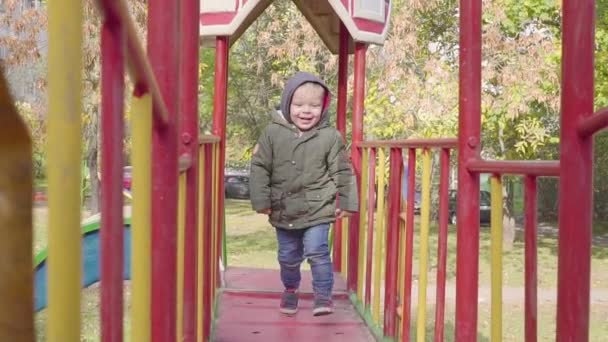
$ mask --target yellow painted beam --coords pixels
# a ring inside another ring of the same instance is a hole
[[[359,300],[364,301],[364,293],[366,256],[366,234],[367,210],[367,200],[369,179],[369,149],[363,149],[362,160],[361,179],[359,209],[359,236],[358,247],[359,251],[358,256],[358,275],[357,296]],[[367,251],[369,253],[372,251]]]
[[[184,275],[185,231],[185,219],[186,189],[186,181],[187,177],[185,172],[179,173],[178,184],[178,218],[177,255],[177,277],[176,281],[177,289],[177,294],[176,337],[176,341],[182,341],[183,335],[183,318],[184,296]]]
[[[152,141],[152,101],[150,95],[144,95],[139,98],[133,96],[132,105],[132,144],[133,176],[132,193],[133,197],[132,206],[132,265],[132,282],[131,341],[150,341],[151,275],[151,186],[152,182],[151,169]]]
[[[430,205],[431,177],[431,154],[429,150],[424,149],[422,159],[423,162],[422,181],[420,227],[420,249],[419,272],[418,304],[417,321],[417,342],[425,342],[426,314],[426,300],[428,277],[429,232],[430,222]]]
[[[7,83],[0,67],[0,237],[0,341],[14,341],[19,342],[34,341],[33,309],[32,230],[32,195],[33,191],[32,152],[32,146],[28,131],[14,106],[9,92]]]
[[[502,264],[503,242],[503,212],[502,181],[500,176],[492,176],[491,181],[491,265],[491,334],[491,341],[502,341]]]
[[[211,274],[211,281],[209,285],[212,289],[212,295],[211,299],[212,303],[212,308],[215,303],[215,293],[217,281],[217,274],[216,269],[218,260],[217,241],[218,238],[217,233],[217,225],[219,224],[218,211],[218,196],[219,188],[218,184],[219,180],[219,173],[217,167],[219,165],[220,149],[219,143],[215,143],[212,149],[212,188],[212,216],[211,251],[212,249],[211,258],[212,262],[210,264],[212,265]]]
[[[199,146],[199,158],[200,164],[199,171],[199,175],[198,212],[197,224],[198,230],[197,235],[198,239],[197,258],[197,342],[204,342],[203,329],[202,323],[204,320],[204,306],[203,296],[206,284],[204,284],[204,267],[205,263],[203,246],[205,242],[204,227],[204,214],[205,206],[209,204],[204,202],[205,184],[206,171],[204,167],[205,155],[205,149],[203,146]]]
[[[78,0],[54,0],[48,2],[48,91],[49,107],[47,125],[48,204],[49,208],[48,237],[48,307],[47,340],[51,342],[76,342],[80,340],[81,245],[80,216],[81,145],[82,47],[83,3]]]
[[[378,325],[380,325],[380,307],[381,301],[380,290],[382,286],[381,282],[382,278],[382,266],[384,265],[383,258],[384,254],[383,252],[385,236],[385,220],[386,216],[385,203],[386,163],[386,158],[385,151],[382,147],[377,150],[378,162],[378,168],[377,177],[378,181],[377,190],[377,207],[376,232],[374,238],[374,263],[373,270],[374,274],[373,285],[372,308],[373,306],[372,315],[373,321]]]
[[[348,217],[346,217],[342,219],[342,243],[341,241],[342,247],[341,268],[343,276],[346,276],[347,269],[348,249],[348,242],[349,222]]]

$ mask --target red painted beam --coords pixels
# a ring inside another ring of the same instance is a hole
[[[205,171],[202,187],[203,187],[202,195],[203,207],[202,231],[203,245],[200,247],[203,248],[203,255],[204,265],[200,265],[203,269],[203,297],[202,301],[203,309],[203,320],[202,322],[203,336],[206,341],[210,336],[212,308],[212,293],[214,285],[211,283],[213,268],[215,264],[211,258],[212,254],[212,248],[211,239],[213,227],[212,226],[212,178],[212,168],[213,164],[212,157],[213,143],[206,143],[200,147],[204,150],[204,160],[201,161],[201,166]]]
[[[215,166],[218,168],[218,183],[217,213],[218,217],[217,224],[215,228],[217,233],[216,246],[218,253],[218,258],[222,256],[221,249],[223,236],[224,204],[224,173],[226,140],[226,121],[227,105],[228,73],[229,47],[228,37],[224,36],[216,37],[215,73],[214,86],[213,128],[212,128],[213,134],[220,137],[220,151],[219,164]],[[219,275],[219,264],[216,259],[214,267]],[[217,284],[219,287],[220,276],[216,277]]]
[[[373,147],[378,148],[382,147],[395,148],[420,148],[448,148],[453,149],[457,148],[458,140],[455,138],[430,138],[426,139],[410,138],[412,139],[392,140],[381,140],[363,141],[355,146],[360,147]]]
[[[594,109],[594,86],[595,0],[563,0],[562,36],[562,73],[560,159],[561,169],[559,184],[560,201],[559,208],[559,242],[556,341],[587,341],[589,337],[590,273],[593,197],[593,139],[580,137],[578,130],[578,123],[592,116]]]
[[[442,149],[440,156],[440,178],[439,201],[439,224],[437,270],[436,305],[435,316],[435,333],[434,338],[436,342],[444,341],[444,329],[445,297],[446,275],[447,253],[448,226],[449,194],[450,149]]]
[[[109,0],[97,0],[98,7],[102,12],[104,18],[109,18],[125,29],[127,47],[125,52],[128,62],[128,71],[140,97],[144,93],[151,93],[153,104],[158,109],[154,111],[155,119],[164,124],[168,122],[169,113],[150,63],[140,41],[133,21],[130,16],[128,8],[124,0],[119,0],[115,1]]]
[[[525,235],[525,338],[527,342],[537,342],[537,185],[535,176],[527,176],[524,180],[525,188],[524,195],[525,217],[524,227]]]
[[[498,160],[488,160],[476,159],[474,160],[470,160],[466,163],[466,167],[469,172],[499,174],[503,175],[507,174],[522,175],[547,176],[551,176],[555,177],[559,176],[560,169],[560,165],[559,161],[532,161]]]
[[[403,169],[402,150],[398,148],[391,148],[390,153],[390,165],[388,209],[388,213],[386,243],[386,260],[385,293],[384,320],[384,335],[388,337],[395,337],[396,333],[398,281],[398,261],[399,255],[400,227],[401,194]]]
[[[101,244],[101,340],[105,342],[118,342],[123,340],[123,288],[124,240],[122,183],[123,177],[123,149],[124,127],[123,117],[124,109],[124,68],[125,34],[124,28],[117,22],[108,17],[103,21],[101,36],[101,70],[102,74],[101,85],[101,145],[101,187]]]
[[[344,140],[346,141],[346,122],[347,100],[348,76],[348,65],[349,61],[348,52],[349,33],[343,23],[340,23],[340,34],[338,64],[338,79],[337,102],[337,110],[336,125]],[[342,252],[343,220],[337,219],[334,225],[333,259],[333,267],[335,272],[342,272],[341,266],[342,264]]]
[[[177,78],[179,74],[179,2],[168,0],[149,1],[148,10],[148,49],[151,63],[169,114],[168,123],[163,125],[158,119],[153,122],[152,171],[152,274],[151,294],[153,299],[151,311],[152,341],[168,341],[176,338],[176,286],[177,208],[178,176],[178,111],[177,104],[179,84]],[[154,102],[153,112],[161,110]]]
[[[181,30],[180,80],[179,107],[180,119],[180,155],[189,157],[190,165],[186,172],[185,232],[184,261],[183,318],[183,341],[192,342],[196,341],[197,289],[197,243],[198,211],[199,145],[198,98],[199,54],[199,12],[200,2],[196,0],[182,0],[181,4],[180,15]]]
[[[608,108],[603,108],[595,114],[586,118],[580,122],[580,124],[578,128],[581,138],[585,138],[589,137],[598,132],[608,127]]]
[[[352,119],[352,140],[353,144],[359,144],[363,139],[363,117],[365,93],[365,64],[367,45],[360,43],[356,43],[355,47],[354,70],[353,110]],[[347,283],[348,291],[357,292],[358,268],[358,244],[359,234],[358,230],[360,217],[358,213],[351,217],[349,221],[349,238]],[[359,148],[351,147],[351,158],[357,181],[359,191],[361,191],[361,159],[362,153]]]
[[[408,151],[408,175],[407,198],[406,227],[405,254],[404,267],[405,267],[403,280],[404,282],[404,292],[402,320],[402,342],[409,341],[410,336],[411,306],[412,278],[413,250],[414,228],[415,191],[416,169],[416,149],[410,148]]]
[[[342,22],[340,24],[339,50],[338,61],[338,78],[337,101],[337,112],[336,125],[343,137],[346,137],[346,123],[347,101],[348,79],[348,67],[349,61],[348,48],[350,36],[348,31]]]
[[[372,272],[374,252],[373,250],[374,240],[374,215],[377,201],[375,180],[376,178],[376,149],[370,149],[369,166],[369,182],[367,192],[368,201],[367,234],[366,259],[365,290],[364,301],[366,309],[370,307],[371,300],[372,280]]]
[[[456,314],[455,341],[476,341],[477,335],[477,316],[479,253],[479,174],[469,172],[466,167],[467,162],[478,159],[480,150],[481,108],[481,77],[482,35],[481,31],[482,15],[482,0],[460,0],[459,86],[459,125],[458,158],[457,233],[456,304]]]

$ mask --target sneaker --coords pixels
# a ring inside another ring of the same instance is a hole
[[[333,313],[333,307],[332,300],[328,298],[315,298],[314,303],[313,312],[313,316],[318,316],[327,315]]]
[[[289,315],[293,315],[297,313],[298,309],[298,294],[297,290],[285,290],[282,295],[281,299],[280,308],[280,312]]]

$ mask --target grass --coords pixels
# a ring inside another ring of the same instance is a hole
[[[276,239],[274,230],[270,226],[266,216],[254,213],[248,201],[226,200],[227,245],[229,266],[278,268],[276,257]],[[509,299],[507,294],[503,295],[503,341],[520,341],[524,339],[523,287],[524,283],[524,245],[522,236],[518,233],[512,248],[503,252],[503,279],[505,288],[521,289],[521,295]],[[557,280],[557,241],[555,237],[538,236],[538,269],[539,291],[555,289]],[[99,286],[92,286],[82,292],[81,341],[99,341]],[[608,290],[608,247],[593,247],[592,270],[591,278],[592,290]],[[547,302],[539,301],[538,318],[538,335],[540,341],[555,340],[555,300]],[[591,341],[600,341],[599,337],[608,334],[608,298],[597,303],[593,303],[590,318]],[[480,231],[479,277],[480,287],[490,287],[490,231],[488,227],[482,227]],[[34,208],[34,252],[37,253],[46,246],[46,226],[47,212],[45,208]],[[478,341],[489,341],[490,331],[490,315],[489,298],[481,299],[479,304]],[[448,236],[448,259],[447,264],[448,286],[453,286],[455,281],[456,251],[456,230],[451,225]],[[436,269],[437,227],[432,225],[429,237],[430,256],[428,275],[430,285],[435,281]],[[445,317],[446,341],[453,341],[454,317],[453,303],[448,300]],[[39,342],[44,340],[46,311],[36,314],[36,324]],[[125,282],[125,335],[128,336],[129,320],[130,286]],[[419,252],[419,232],[416,226],[414,245],[414,280],[419,273],[417,256]],[[428,315],[426,341],[432,340],[433,332],[434,309],[430,306]],[[598,232],[606,232],[608,225],[594,228]],[[416,322],[412,322],[412,334],[416,333]],[[412,312],[415,316],[416,310],[412,307]],[[412,292],[413,297],[418,295]]]

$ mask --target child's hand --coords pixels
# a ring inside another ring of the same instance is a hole
[[[271,208],[267,208],[265,209],[257,210],[257,213],[269,215],[271,214],[272,210]]]
[[[335,212],[336,218],[340,219],[345,217],[349,217],[353,216],[353,213],[348,211],[343,210],[338,208]]]

